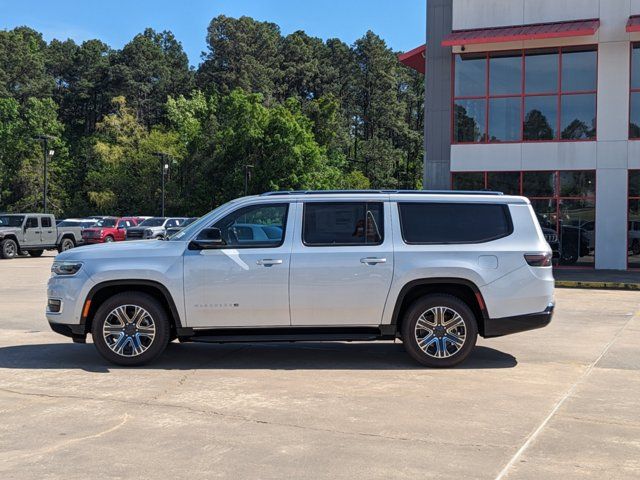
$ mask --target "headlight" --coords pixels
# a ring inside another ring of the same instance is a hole
[[[74,275],[82,268],[82,263],[78,262],[66,261],[60,262],[53,262],[51,269],[52,274],[62,276],[67,276]]]

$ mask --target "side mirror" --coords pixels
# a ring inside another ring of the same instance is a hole
[[[199,250],[216,249],[225,245],[220,229],[213,227],[202,230],[196,239],[191,241],[188,248],[191,250]]]

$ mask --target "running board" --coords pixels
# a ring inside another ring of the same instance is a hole
[[[207,343],[237,343],[260,342],[310,342],[333,341],[372,341],[387,338],[378,328],[303,328],[292,327],[290,328],[238,329],[194,330],[191,335],[180,335],[180,340]]]

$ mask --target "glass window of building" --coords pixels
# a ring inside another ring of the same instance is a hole
[[[629,170],[629,181],[628,218],[628,268],[640,268],[640,170]]]
[[[629,139],[640,139],[640,43],[632,44],[631,57],[631,81],[630,104]]]
[[[545,141],[587,141],[596,139],[597,49],[590,46],[527,50],[515,52],[492,52],[484,54],[461,54],[455,56],[453,134],[454,143],[524,142]],[[637,117],[636,125],[640,125],[640,84],[639,80],[637,101],[639,109],[632,108],[632,125],[634,112]],[[637,133],[640,138],[640,126]]]

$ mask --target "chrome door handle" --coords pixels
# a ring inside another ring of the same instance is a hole
[[[364,257],[366,258],[361,258],[360,262],[364,264],[372,265],[386,263],[387,259],[386,258],[368,257]]]
[[[269,267],[275,265],[279,265],[283,263],[283,260],[279,259],[263,259],[256,261],[257,265],[262,266]]]

